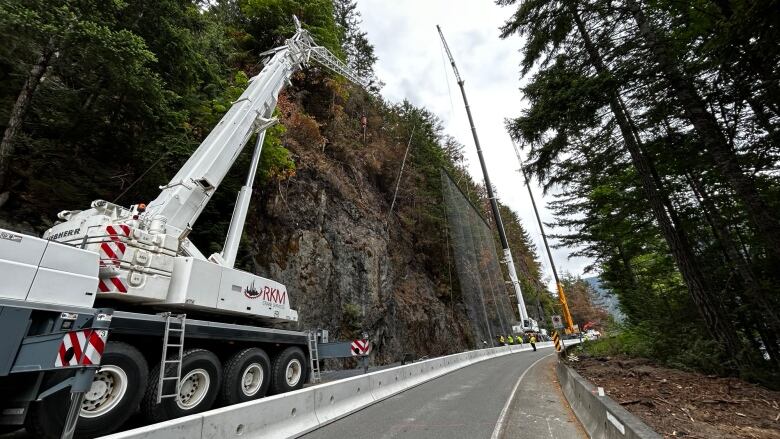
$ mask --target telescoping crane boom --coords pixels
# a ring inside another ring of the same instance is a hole
[[[298,19],[294,17],[297,32],[281,46],[261,54],[267,58],[263,70],[251,79],[246,89],[170,181],[161,188],[159,195],[146,206],[140,204],[127,208],[100,200],[94,201],[90,209],[83,211],[63,211],[58,215],[63,221],[47,231],[43,237],[77,246],[100,253],[100,278],[97,297],[174,308],[260,317],[274,321],[297,321],[297,313],[290,309],[285,285],[233,268],[248,209],[266,130],[277,122],[273,115],[280,92],[295,73],[313,61],[364,87],[369,84],[325,48],[316,44],[309,32],[302,28]],[[206,258],[187,237],[196,221],[247,143],[256,132],[257,137],[245,185],[240,189],[222,251]]]
[[[360,78],[325,48],[317,45],[307,31],[301,28],[299,21],[295,18],[297,33],[283,45],[260,55],[273,55],[259,74],[252,79],[249,86],[179,171],[148,206],[141,219],[151,225],[157,222],[164,222],[168,234],[173,234],[180,239],[185,238],[194,223],[253,133],[258,134],[246,184],[239,194],[223,251],[219,254],[211,256],[213,261],[228,267],[233,267],[248,207],[252,184],[256,173],[266,129],[277,122],[272,116],[280,91],[294,73],[313,60],[358,84],[366,86],[367,82]]]
[[[543,224],[540,217],[530,185],[530,182],[524,168],[520,149],[514,141],[512,142],[519,164],[519,171],[523,178],[527,188],[532,204],[535,215],[540,231],[556,284],[559,302],[561,303],[563,315],[566,325],[566,332],[570,334],[575,332],[574,324],[563,287],[560,281],[557,271],[549,246]]]
[[[479,140],[464,87],[464,81],[461,77],[451,52],[443,35],[441,28],[437,24],[437,29],[459,85],[476,148],[482,171],[487,193],[503,250],[504,256],[503,261],[506,265],[515,294],[521,323],[524,330],[538,330],[538,326],[534,320],[529,318],[524,301],[520,284],[517,275],[512,256],[498,207],[497,200],[494,194],[482,152],[481,146]]]

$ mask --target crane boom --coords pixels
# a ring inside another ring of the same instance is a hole
[[[443,44],[444,48],[449,59],[458,83],[459,84],[464,82],[461,77],[454,60],[454,58],[444,37],[441,29],[439,25],[436,25],[437,29]]]
[[[248,209],[250,195],[260,156],[265,130],[277,122],[272,116],[281,90],[290,80],[293,74],[312,60],[362,86],[368,83],[353,72],[327,49],[316,44],[311,36],[295,18],[297,32],[282,46],[262,54],[271,56],[260,73],[251,79],[247,88],[167,185],[161,187],[162,191],[148,206],[142,217],[151,230],[164,230],[166,234],[177,236],[180,241],[184,239],[252,135],[259,133],[246,183],[239,194],[223,252],[212,256],[213,262],[232,267]]]
[[[311,62],[316,62],[362,85],[367,84],[326,49],[316,45],[310,34],[302,28],[296,17],[296,33],[281,46],[260,55],[269,57],[262,71],[251,79],[248,86],[183,166],[148,207],[138,203],[128,208],[96,199],[88,210],[64,211],[57,216],[62,220],[44,233],[44,238],[80,247],[100,254],[99,281],[97,287],[98,299],[174,309],[242,316],[270,321],[297,322],[297,311],[291,308],[286,287],[281,283],[233,268],[246,218],[266,130],[276,122],[273,114],[279,94],[295,72]],[[245,184],[239,191],[223,249],[207,258],[186,238],[191,228],[249,140],[257,132],[257,137]]]
[[[503,261],[506,265],[510,280],[515,292],[520,319],[523,328],[532,329],[537,325],[529,318],[524,301],[520,284],[516,271],[501,217],[483,156],[479,140],[464,87],[464,81],[461,77],[456,65],[454,59],[443,35],[441,28],[437,24],[437,29],[453,69],[459,85],[465,106],[473,138],[475,143],[492,212],[503,249],[504,257]]]
[[[513,146],[520,166],[519,171],[523,178],[527,188],[532,204],[535,215],[540,231],[556,284],[559,301],[562,307],[567,333],[574,333],[574,325],[564,290],[559,278],[555,264],[549,246],[546,234],[542,223],[540,217],[530,185],[530,182],[524,168],[521,153],[516,143],[512,141]]]

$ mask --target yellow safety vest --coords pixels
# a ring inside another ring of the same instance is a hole
[[[514,344],[514,340],[512,336],[510,336],[512,335],[508,336],[508,344]]]

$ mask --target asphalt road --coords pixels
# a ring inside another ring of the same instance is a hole
[[[482,438],[491,438],[501,415],[513,417],[508,401],[521,375],[537,362],[545,363],[544,358],[555,352],[551,349],[541,349],[536,352],[531,351],[500,357],[475,364],[443,376],[389,398],[303,436],[308,439],[365,438],[381,439],[398,438],[452,439],[459,438],[477,439]],[[539,399],[557,395],[558,389],[551,385],[539,393]],[[547,435],[545,426],[545,436],[525,436],[530,437],[560,437],[568,439],[569,436]],[[523,377],[524,381],[529,376],[541,375],[530,373]],[[562,406],[555,409],[569,410]],[[524,387],[522,380],[519,389]]]

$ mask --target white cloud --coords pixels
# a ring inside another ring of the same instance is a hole
[[[446,59],[435,26],[440,25],[463,78],[491,180],[501,200],[519,213],[524,225],[532,236],[548,276],[552,278],[528,194],[517,171],[518,163],[504,124],[505,118],[516,117],[524,106],[519,72],[521,40],[515,36],[505,40],[499,39],[499,28],[512,13],[515,7],[499,7],[491,0],[358,0],[358,7],[363,19],[363,27],[374,46],[379,60],[375,68],[377,75],[386,84],[382,91],[384,97],[394,102],[406,99],[418,106],[424,106],[441,117],[446,131],[466,146],[464,150],[472,177],[482,182],[482,176],[459,89],[450,66]],[[558,271],[579,274],[592,262],[583,258],[569,258],[570,249],[552,249]],[[554,218],[546,208],[541,189],[535,186],[533,190],[544,222],[551,222]],[[562,231],[548,229],[548,234]]]

